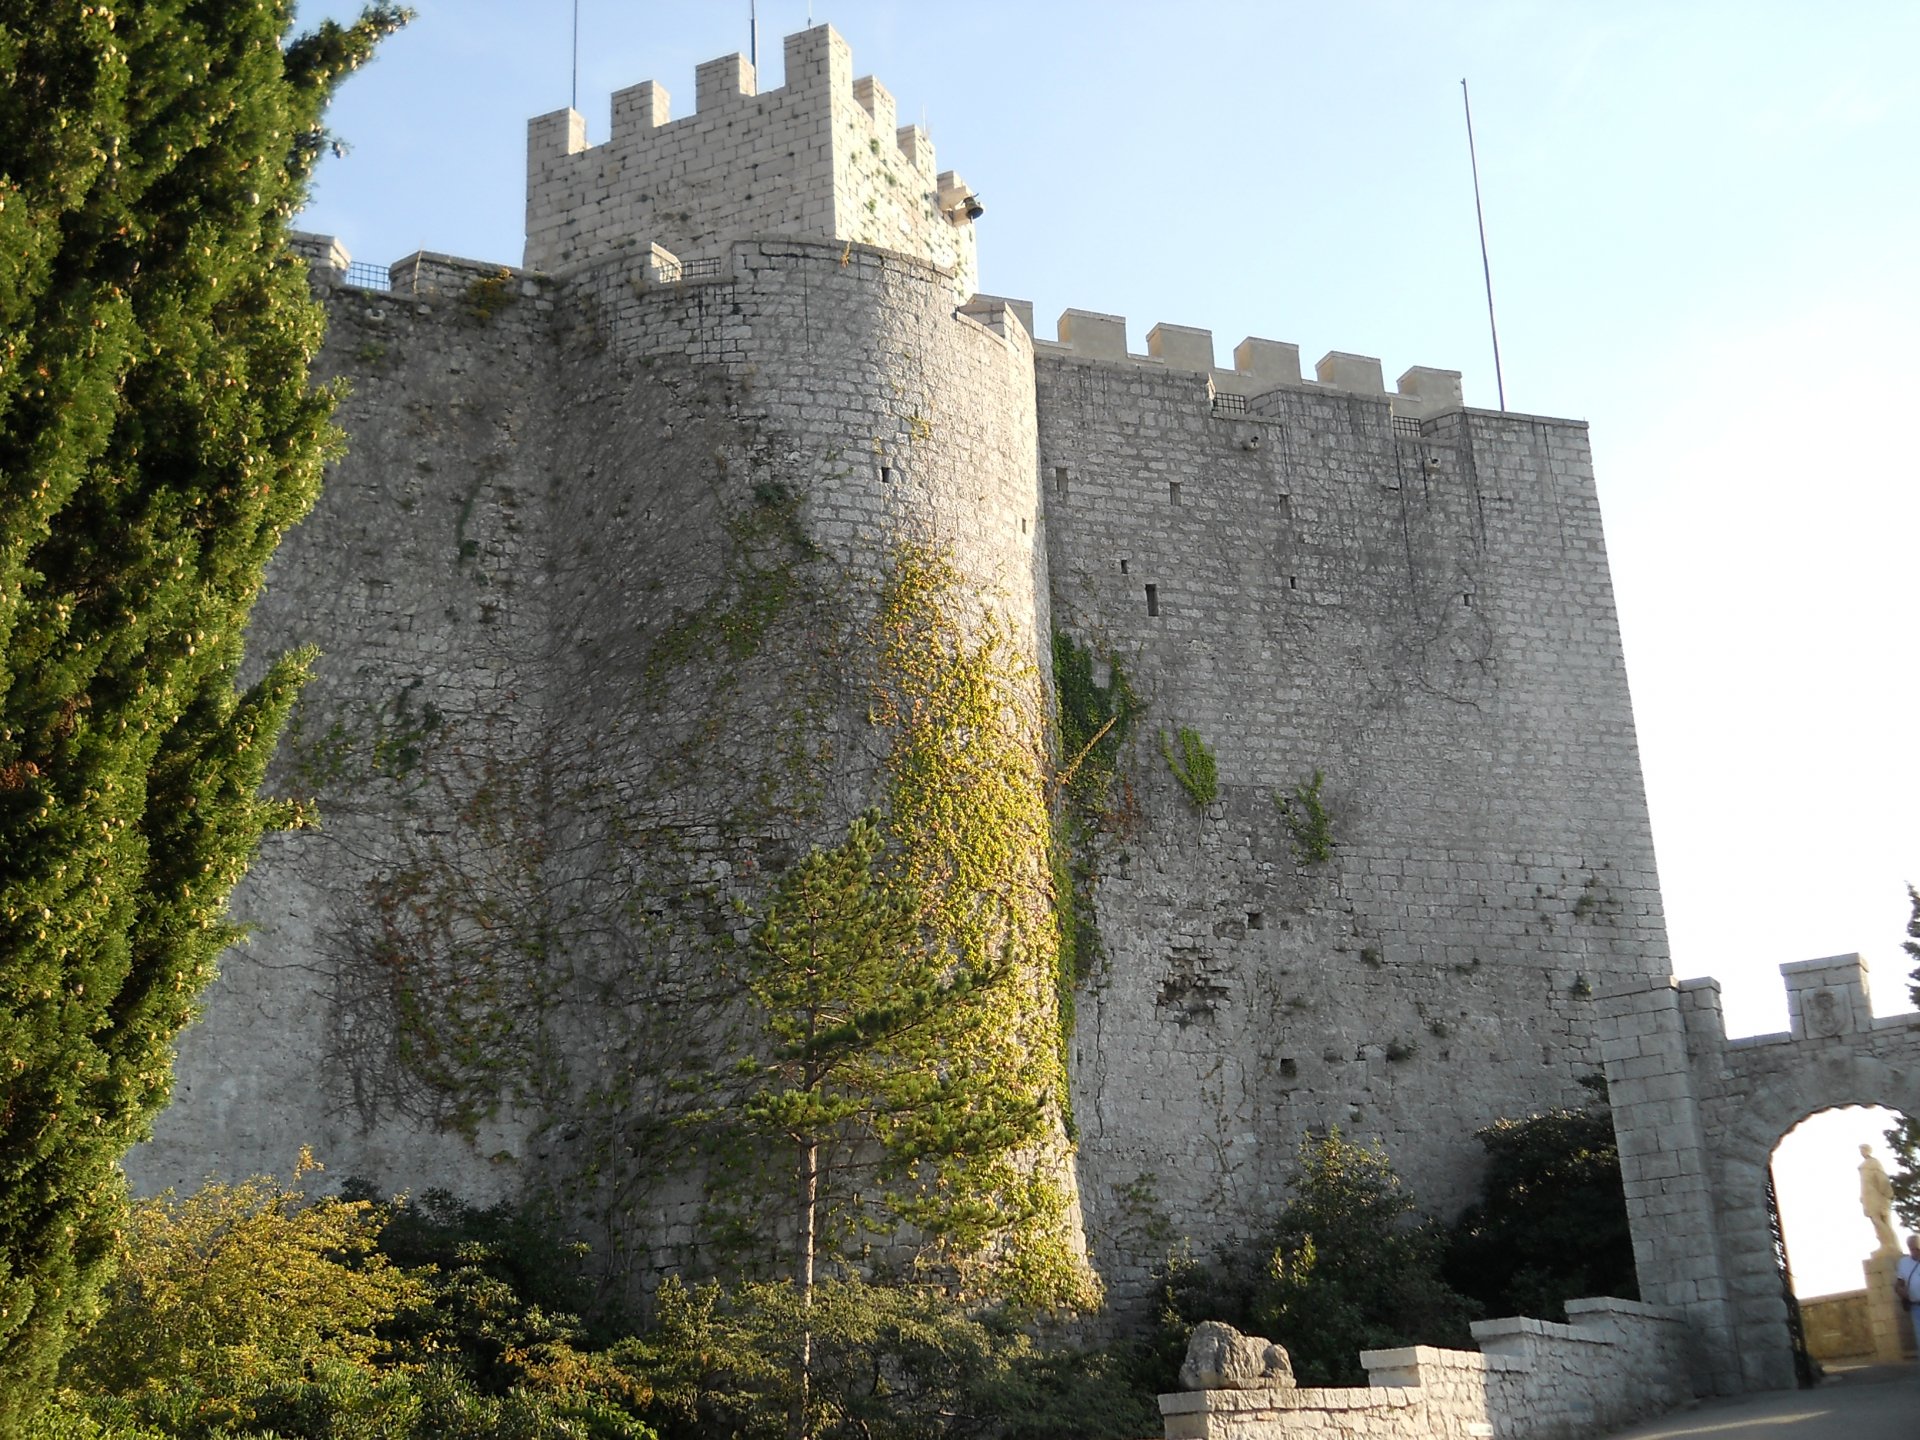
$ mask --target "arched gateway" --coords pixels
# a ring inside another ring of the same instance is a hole
[[[1849,955],[1782,966],[1789,999],[1790,1031],[1728,1041],[1717,981],[1627,982],[1601,993],[1601,1050],[1610,1089],[1643,1300],[1681,1310],[1692,1324],[1696,1385],[1719,1394],[1794,1384],[1788,1313],[1775,1261],[1768,1205],[1768,1169],[1773,1149],[1791,1127],[1815,1111],[1846,1105],[1880,1105],[1920,1115],[1920,1011],[1874,1019],[1860,956]]]

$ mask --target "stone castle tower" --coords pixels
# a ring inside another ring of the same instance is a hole
[[[321,371],[350,377],[346,451],[313,518],[282,547],[254,625],[260,653],[316,642],[325,654],[284,757],[284,787],[318,794],[325,827],[271,839],[235,902],[251,927],[183,1043],[175,1103],[128,1167],[143,1186],[280,1167],[307,1142],[339,1173],[488,1199],[558,1176],[638,1281],[698,1250],[702,1182],[671,1128],[672,1061],[710,1048],[702,946],[763,896],[770,878],[874,801],[884,763],[846,645],[895,546],[936,548],[964,579],[967,615],[1047,674],[1058,634],[1091,656],[1097,685],[1124,676],[1142,708],[1080,863],[1097,939],[1083,948],[1068,1040],[1074,1175],[1089,1254],[1116,1296],[1138,1295],[1170,1238],[1249,1229],[1281,1202],[1300,1140],[1325,1126],[1379,1140],[1428,1208],[1450,1212],[1472,1193],[1482,1124],[1579,1098],[1599,1062],[1588,997],[1605,982],[1668,974],[1663,918],[1586,433],[1582,423],[1463,408],[1458,373],[1414,368],[1388,393],[1377,360],[1334,352],[1304,379],[1295,345],[1248,338],[1219,369],[1208,332],[1163,323],[1130,355],[1122,318],[1070,309],[1045,341],[1022,302],[977,296],[970,192],[824,26],[787,38],[785,86],[762,94],[738,55],[699,68],[695,113],[677,120],[652,82],[616,94],[610,139],[594,147],[571,110],[531,122],[524,269],[419,254],[373,273],[328,239],[303,241],[332,322]],[[1169,761],[1186,731],[1217,759],[1217,790],[1189,793]],[[1332,853],[1315,849],[1303,793],[1324,804]]]

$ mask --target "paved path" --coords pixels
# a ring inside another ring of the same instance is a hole
[[[1920,1364],[1903,1366],[1865,1367],[1838,1372],[1813,1390],[1771,1392],[1710,1401],[1653,1422],[1615,1433],[1609,1440],[1916,1440],[1920,1435]]]

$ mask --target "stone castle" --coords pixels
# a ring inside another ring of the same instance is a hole
[[[1414,367],[1387,391],[1379,360],[1333,352],[1303,376],[1296,345],[1247,338],[1221,368],[1207,331],[1160,323],[1131,354],[1121,317],[1069,309],[1045,340],[1025,303],[974,294],[976,199],[827,26],[787,38],[784,86],[761,93],[741,56],[700,66],[694,112],[678,119],[656,83],[619,91],[604,144],[569,110],[530,123],[524,267],[417,254],[377,272],[322,236],[301,241],[331,324],[318,371],[352,381],[337,419],[350,438],[317,511],[281,548],[253,625],[257,654],[313,643],[323,654],[282,760],[282,788],[318,796],[322,828],[271,837],[235,902],[249,927],[182,1044],[174,1103],[128,1168],[143,1187],[282,1168],[305,1142],[338,1174],[488,1200],[560,1174],[638,1282],[698,1251],[700,1188],[661,1117],[675,1055],[695,1047],[700,940],[763,898],[767,879],[873,801],[865,703],[804,666],[902,541],[939,548],[1031,665],[1051,673],[1057,634],[1091,656],[1097,686],[1125,677],[1141,708],[1084,864],[1095,937],[1074,988],[1069,1060],[1078,1201],[1089,1255],[1115,1297],[1138,1295],[1172,1242],[1248,1230],[1279,1205],[1302,1138],[1330,1127],[1381,1143],[1427,1209],[1452,1214],[1474,1191],[1481,1125],[1581,1098],[1602,1061],[1595,992],[1666,984],[1669,967],[1657,877],[1585,425],[1464,407],[1458,373]],[[1215,758],[1217,788],[1181,783],[1186,736]],[[459,994],[429,1015],[413,979],[430,972]],[[1302,829],[1307,795],[1323,809],[1330,852]]]

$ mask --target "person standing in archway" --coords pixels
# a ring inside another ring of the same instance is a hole
[[[1896,1268],[1896,1287],[1902,1294],[1903,1308],[1914,1331],[1916,1346],[1920,1346],[1920,1234],[1909,1234],[1906,1241],[1907,1254],[1900,1259]]]

